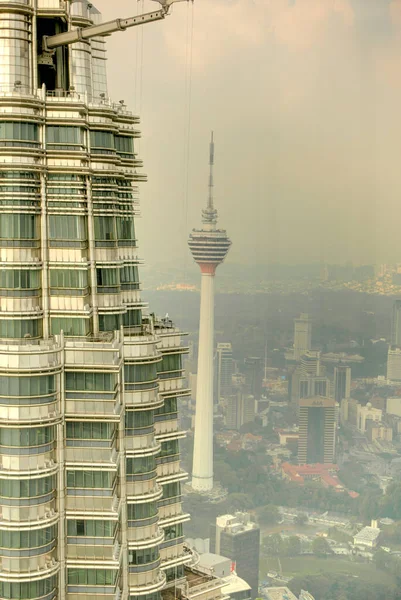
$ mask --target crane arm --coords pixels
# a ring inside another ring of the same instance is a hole
[[[159,10],[132,17],[125,19],[117,19],[107,22],[83,28],[79,28],[51,36],[43,36],[43,52],[49,52],[58,47],[90,39],[96,37],[106,36],[118,31],[123,31],[131,27],[144,24],[163,19],[168,15],[171,4],[175,2],[189,0],[155,0],[162,5]]]

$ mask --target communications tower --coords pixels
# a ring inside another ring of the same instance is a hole
[[[217,228],[217,211],[214,207],[213,194],[214,140],[212,131],[210,146],[210,158],[209,191],[206,209],[202,210],[202,228],[193,230],[189,238],[189,247],[195,261],[201,269],[201,292],[198,360],[194,450],[193,462],[192,485],[193,489],[200,492],[207,492],[213,490],[213,355],[214,345],[213,341],[214,325],[214,279],[216,268],[224,261],[231,244],[226,231]]]

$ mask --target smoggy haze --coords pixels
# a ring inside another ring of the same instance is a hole
[[[401,176],[401,0],[196,0],[195,5],[177,4],[168,20],[114,35],[109,41],[109,86],[115,100],[124,98],[129,106],[141,113],[143,138],[139,148],[150,181],[141,190],[142,218],[138,225],[141,253],[148,265],[174,261],[181,267],[192,261],[185,243],[190,229],[200,224],[200,211],[206,197],[209,131],[214,128],[216,144],[215,196],[221,224],[233,240],[228,262],[309,261],[401,262],[400,226]],[[185,207],[188,60],[192,10],[194,14],[190,153],[188,207]],[[143,3],[132,0],[96,0],[95,4],[107,19],[134,15]],[[154,9],[156,5],[145,1],[144,10]]]

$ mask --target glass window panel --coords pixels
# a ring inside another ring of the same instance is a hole
[[[0,239],[21,239],[32,240],[38,238],[38,219],[36,215],[11,213],[0,213]]]
[[[64,334],[67,336],[77,337],[82,336],[88,336],[91,332],[91,328],[92,324],[91,319],[77,318],[70,318],[66,317],[64,318],[53,317],[51,320],[51,331],[52,335],[58,335],[63,330]]]
[[[42,336],[42,320],[32,320],[4,319],[0,318],[0,338],[37,338]]]
[[[70,240],[87,240],[87,220],[85,216],[71,215],[49,215],[49,239]]]

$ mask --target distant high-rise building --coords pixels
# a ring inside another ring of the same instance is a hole
[[[396,299],[393,305],[392,313],[391,330],[391,335],[390,342],[391,346],[401,347],[401,299]]]
[[[350,397],[351,387],[351,368],[348,366],[343,365],[335,367],[334,372],[334,396],[336,401],[340,403],[342,399]]]
[[[307,314],[303,313],[299,317],[294,320],[294,360],[299,361],[302,355],[309,351],[311,348],[312,324]]]
[[[201,271],[201,295],[198,358],[195,424],[192,481],[192,489],[202,492],[210,492],[213,488],[213,399],[214,379],[213,375],[214,329],[214,282],[216,269],[224,260],[229,250],[231,243],[225,230],[217,229],[217,219],[218,215],[213,202],[213,184],[214,142],[212,133],[210,145],[210,158],[209,191],[207,205],[202,212],[202,228],[193,230],[190,235],[188,244],[193,257]]]
[[[387,362],[387,379],[390,381],[401,381],[401,348],[397,347],[389,347],[388,351]]]
[[[320,362],[321,355],[320,351],[313,351],[309,350],[300,356],[300,365],[302,370],[306,373],[313,376],[320,376],[322,373],[321,360]]]
[[[226,418],[226,428],[234,430],[239,430],[244,424],[252,422],[255,420],[255,400],[254,396],[239,391],[235,394],[233,394],[227,399]]]
[[[316,396],[318,395],[327,397],[330,396],[330,380],[324,376],[313,376],[307,373],[300,367],[294,371],[291,376],[291,394],[290,398],[291,402],[296,402],[301,399]]]
[[[260,530],[256,523],[251,521],[248,513],[235,513],[235,515],[227,514],[216,518],[216,524],[211,526],[211,552],[225,556],[229,558],[235,563],[237,574],[247,582],[251,587],[252,591],[252,598],[256,598],[258,594],[259,574]]]
[[[319,396],[299,400],[299,429],[298,460],[299,464],[334,463],[335,451],[336,407],[335,399]]]
[[[231,343],[217,343],[217,367],[216,371],[217,387],[217,400],[218,402],[224,398],[226,398],[231,395],[232,391],[233,359],[232,347]]]
[[[245,376],[245,383],[250,394],[253,395],[256,400],[260,400],[262,393],[263,371],[263,361],[261,357],[247,357],[244,361],[244,366],[243,368]]]

